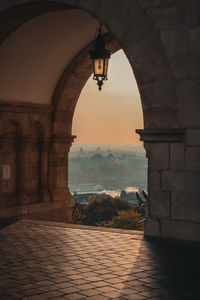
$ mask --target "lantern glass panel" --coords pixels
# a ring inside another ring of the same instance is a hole
[[[108,63],[109,59],[107,57],[105,60],[104,74],[105,77],[107,77],[108,67]]]
[[[104,74],[104,59],[98,58],[99,59],[94,59],[94,74],[97,76],[103,76]]]

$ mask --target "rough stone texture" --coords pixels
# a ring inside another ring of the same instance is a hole
[[[52,139],[50,138],[51,116],[51,108],[45,105],[15,104],[1,102],[0,107],[1,111],[0,134],[0,168],[1,172],[0,189],[0,205],[1,209],[0,214],[3,217],[16,216],[30,216],[37,219],[45,219],[57,221],[62,220],[63,222],[71,221],[73,202],[67,185],[68,161],[68,153],[73,137],[63,138],[54,144],[55,155],[53,161],[47,158],[51,156],[50,145],[52,145]],[[3,169],[4,165],[10,166],[10,178],[6,179],[3,178]],[[53,180],[48,181],[49,173],[52,169]],[[56,204],[50,200],[57,200]]]
[[[192,146],[200,146],[200,129],[188,129],[186,132],[186,141],[187,145]]]
[[[152,170],[159,170],[168,169],[169,167],[169,144],[167,143],[149,143],[147,144],[149,145],[145,144],[145,148],[147,153],[147,157],[149,158],[149,168]]]
[[[182,143],[174,143],[170,145],[170,169],[175,170],[183,170],[185,166],[185,145]]]
[[[186,170],[200,170],[200,146],[196,146],[198,147],[187,147],[186,151],[185,164]]]
[[[146,222],[145,223],[144,228],[144,232],[145,236],[161,237],[159,236],[161,236],[160,231],[160,225],[158,220],[154,218],[148,218]]]
[[[200,179],[200,171],[183,172],[167,171],[163,171],[162,174],[161,180],[162,182],[161,186],[163,191],[191,192],[191,195],[196,192],[200,192],[200,183],[199,185]]]
[[[171,213],[172,219],[177,220],[199,222],[200,224],[200,193],[195,193],[179,192],[175,192],[171,194]]]
[[[154,190],[153,187],[150,192],[150,196],[149,215],[152,218],[169,218],[169,210],[170,212],[169,204],[170,206],[169,197],[169,192],[162,192],[158,190]]]
[[[164,219],[162,219],[161,222],[161,237],[169,238],[186,240],[191,241],[200,241],[200,224],[198,223],[182,221],[176,221]]]
[[[148,182],[149,186],[155,190],[160,190],[161,177],[161,173],[162,172],[158,171],[151,170],[150,172],[149,170]]]

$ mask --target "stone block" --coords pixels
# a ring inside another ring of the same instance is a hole
[[[161,170],[168,169],[169,167],[169,144],[167,143],[145,143],[145,148],[147,152],[147,155],[149,159],[149,166],[150,170]]]
[[[186,132],[186,144],[190,146],[200,146],[200,129],[187,129]]]
[[[151,190],[150,195],[149,214],[151,218],[169,218],[169,214],[170,208],[169,210],[170,205],[169,202],[170,204],[169,192],[162,192],[158,190]]]
[[[36,152],[31,151],[33,152],[30,152],[29,158],[31,162],[39,162],[39,151],[34,151]]]
[[[182,143],[172,143],[170,146],[170,169],[175,170],[182,170],[184,169],[185,161],[184,163],[185,153],[185,145]]]
[[[200,9],[199,0],[194,0],[192,1],[188,1],[187,6],[187,12],[186,10],[187,16],[187,23],[189,27],[194,27],[200,25]]]
[[[147,83],[140,86],[140,92],[142,97],[143,103],[143,107],[146,108],[164,105],[169,105],[167,106],[173,105],[176,97],[174,92],[174,88],[170,87],[165,83],[170,80],[169,77],[165,76],[160,76],[159,80],[157,80],[154,82],[151,81]]]
[[[164,4],[166,5],[162,5],[148,9],[148,13],[153,21],[154,25],[158,30],[160,29],[164,30],[177,28],[178,25],[179,29],[185,21],[185,11],[180,6],[176,5],[171,1],[172,2],[171,4],[168,0],[167,2],[169,2]]]
[[[177,113],[177,109],[171,104],[172,105],[167,105],[144,108],[143,106],[144,122],[144,127],[147,128],[176,128],[180,125],[179,118]],[[143,97],[141,94],[142,101],[143,103]]]
[[[198,101],[195,95],[193,100],[193,102],[191,97],[190,101],[191,102],[185,105],[183,103],[180,107],[180,114],[181,122],[182,126],[187,127],[199,127],[200,125],[200,119],[199,115],[200,107],[200,102],[198,98]],[[188,116],[193,116],[189,118]]]
[[[163,171],[161,175],[161,188],[163,191],[180,192],[200,192],[200,171],[192,171],[194,172],[188,171],[183,172],[175,171]]]
[[[148,218],[145,223],[144,226],[144,235],[147,236],[160,237],[160,225],[158,220],[156,219]]]
[[[188,64],[189,62],[188,57],[188,53],[182,53],[184,54],[180,54],[172,56],[171,56],[169,61],[170,63],[171,69],[173,73],[174,78],[178,80],[183,79],[189,78],[188,77]]]
[[[0,185],[0,191],[1,193],[5,193],[9,192],[9,190],[8,181],[6,180],[1,180]]]
[[[148,183],[150,187],[154,190],[160,190],[161,182],[161,176],[160,171],[149,170],[148,175]]]
[[[197,86],[200,81],[200,67],[199,69],[200,61],[200,57],[199,52],[195,52],[197,53],[191,53],[188,59],[186,59],[185,64],[188,70],[188,78],[192,79],[197,81]]]
[[[188,46],[186,42],[188,37],[188,30],[184,28],[182,29],[178,29],[172,30],[174,29],[164,30],[160,31],[160,36],[163,43],[165,49],[168,55],[171,56],[173,55],[187,53],[188,51]]]
[[[198,193],[190,193],[176,192],[171,194],[171,215],[172,219],[176,220],[189,221],[199,222],[200,224],[200,192]]]
[[[200,106],[199,96],[200,92],[200,85],[199,80],[194,80],[188,79],[186,80],[179,80],[175,82],[177,96],[180,104],[179,105],[180,108],[179,113],[179,118],[181,119],[181,123],[182,127],[186,128],[189,127],[200,127],[200,120],[199,116]],[[188,116],[193,116],[191,117]]]
[[[138,0],[139,4],[143,7],[146,8],[155,7],[160,5],[160,0]]]
[[[24,205],[20,205],[22,206],[17,206],[8,208],[0,209],[0,217],[8,217],[19,216],[23,214],[27,214],[28,212],[28,207]]]
[[[199,52],[200,50],[200,26],[198,26],[190,28],[190,50],[193,52]]]
[[[187,147],[186,151],[186,155],[185,164],[186,170],[200,170],[200,146],[195,146],[197,147]]]
[[[26,188],[26,190],[31,190],[32,186],[32,180],[27,178],[26,179],[26,184],[25,182]]]
[[[161,221],[161,237],[166,238],[176,239],[192,241],[200,241],[200,225],[199,223],[189,222],[180,221],[176,221],[164,219],[162,220]]]

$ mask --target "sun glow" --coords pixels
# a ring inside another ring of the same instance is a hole
[[[137,85],[130,65],[123,51],[121,50],[111,56],[109,64],[108,79],[103,86],[100,93],[96,84],[92,79],[92,76],[90,77],[82,91],[77,104],[73,121],[73,134],[78,135],[75,143],[100,144],[139,144],[139,136],[135,133],[135,129],[143,129],[143,117],[140,97]]]

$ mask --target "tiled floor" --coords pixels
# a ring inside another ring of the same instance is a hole
[[[179,243],[173,243],[144,240],[142,235],[133,232],[92,230],[50,223],[30,221],[26,220],[4,225],[0,230],[0,300],[21,299],[67,299],[71,300],[85,299],[89,300],[126,299],[134,300],[147,299],[167,299],[171,300],[178,299],[185,299],[190,300],[200,299],[200,280],[199,245]]]

